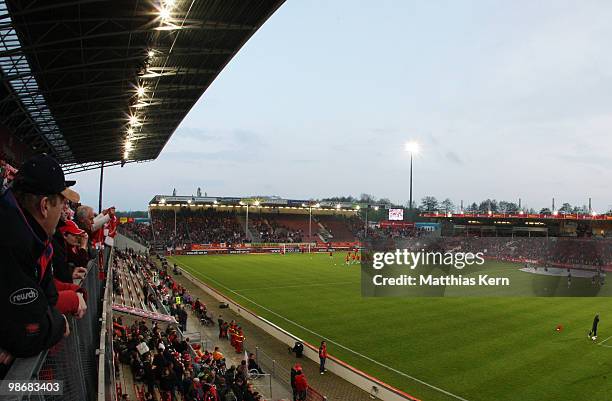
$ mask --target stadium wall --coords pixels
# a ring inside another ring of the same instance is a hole
[[[212,287],[199,280],[184,269],[180,268],[183,275],[194,284],[219,301],[229,304],[229,308],[276,339],[287,345],[292,347],[296,341],[301,341],[304,345],[304,355],[316,363],[319,364],[318,348],[306,342],[271,322],[263,318],[227,297],[223,294]],[[330,355],[328,358],[326,365],[327,370],[346,380],[352,384],[371,394],[375,394],[375,397],[383,401],[420,401],[420,400],[373,377],[357,369],[345,362]]]

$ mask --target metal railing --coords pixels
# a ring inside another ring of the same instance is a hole
[[[281,389],[282,397],[292,393],[293,389],[291,385],[291,371],[280,364],[258,347],[256,345],[254,353],[256,360],[262,370],[270,375],[270,389],[271,393],[270,395],[272,398],[273,392],[272,379],[275,379],[283,388]],[[328,399],[315,390],[309,387],[307,395],[306,401],[325,401]]]
[[[88,263],[86,276],[79,285],[87,291],[87,312],[83,318],[78,320],[67,315],[68,323],[70,327],[70,335],[48,350],[34,357],[17,359],[11,367],[4,379],[16,381],[30,380],[61,381],[63,385],[63,395],[48,395],[30,394],[10,396],[2,399],[13,401],[23,401],[27,400],[38,401],[93,401],[99,399],[96,395],[99,382],[98,377],[99,363],[98,359],[100,339],[100,318],[102,307],[101,293],[103,286],[103,281],[98,278],[98,257]],[[112,357],[112,337],[109,346],[101,355]],[[112,316],[109,321],[112,327]]]

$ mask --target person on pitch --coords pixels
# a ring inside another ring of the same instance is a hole
[[[597,313],[594,318],[592,325],[592,327],[588,335],[591,338],[596,338],[597,336],[597,331],[600,318],[599,319],[599,314]]]

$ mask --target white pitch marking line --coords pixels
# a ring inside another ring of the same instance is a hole
[[[604,345],[605,342],[612,338],[612,336],[609,336],[609,337],[605,339],[598,343],[596,344],[600,346],[608,347],[612,348],[612,345]]]
[[[417,382],[437,391],[461,401],[470,401],[464,398],[445,390],[428,383],[422,380],[391,367],[369,357],[351,349],[303,326],[269,309],[257,303],[245,296],[240,294],[212,278],[200,272],[197,273],[200,274],[204,277],[231,292],[264,310],[282,319],[295,326],[316,336],[324,339],[328,342],[333,344],[354,354],[389,370],[393,372]],[[193,267],[185,263],[179,263],[185,266],[194,269]]]
[[[357,282],[351,281],[347,281],[343,282],[321,283],[306,284],[300,285],[277,286],[268,287],[252,288],[239,289],[233,290],[239,292],[243,291],[258,290],[280,289],[291,288],[311,287],[320,286],[340,285],[349,284],[358,284]]]

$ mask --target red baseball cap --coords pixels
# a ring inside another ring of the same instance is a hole
[[[85,231],[79,228],[75,222],[71,220],[67,220],[63,226],[59,228],[60,233],[64,234],[68,233],[74,235],[82,235]]]

